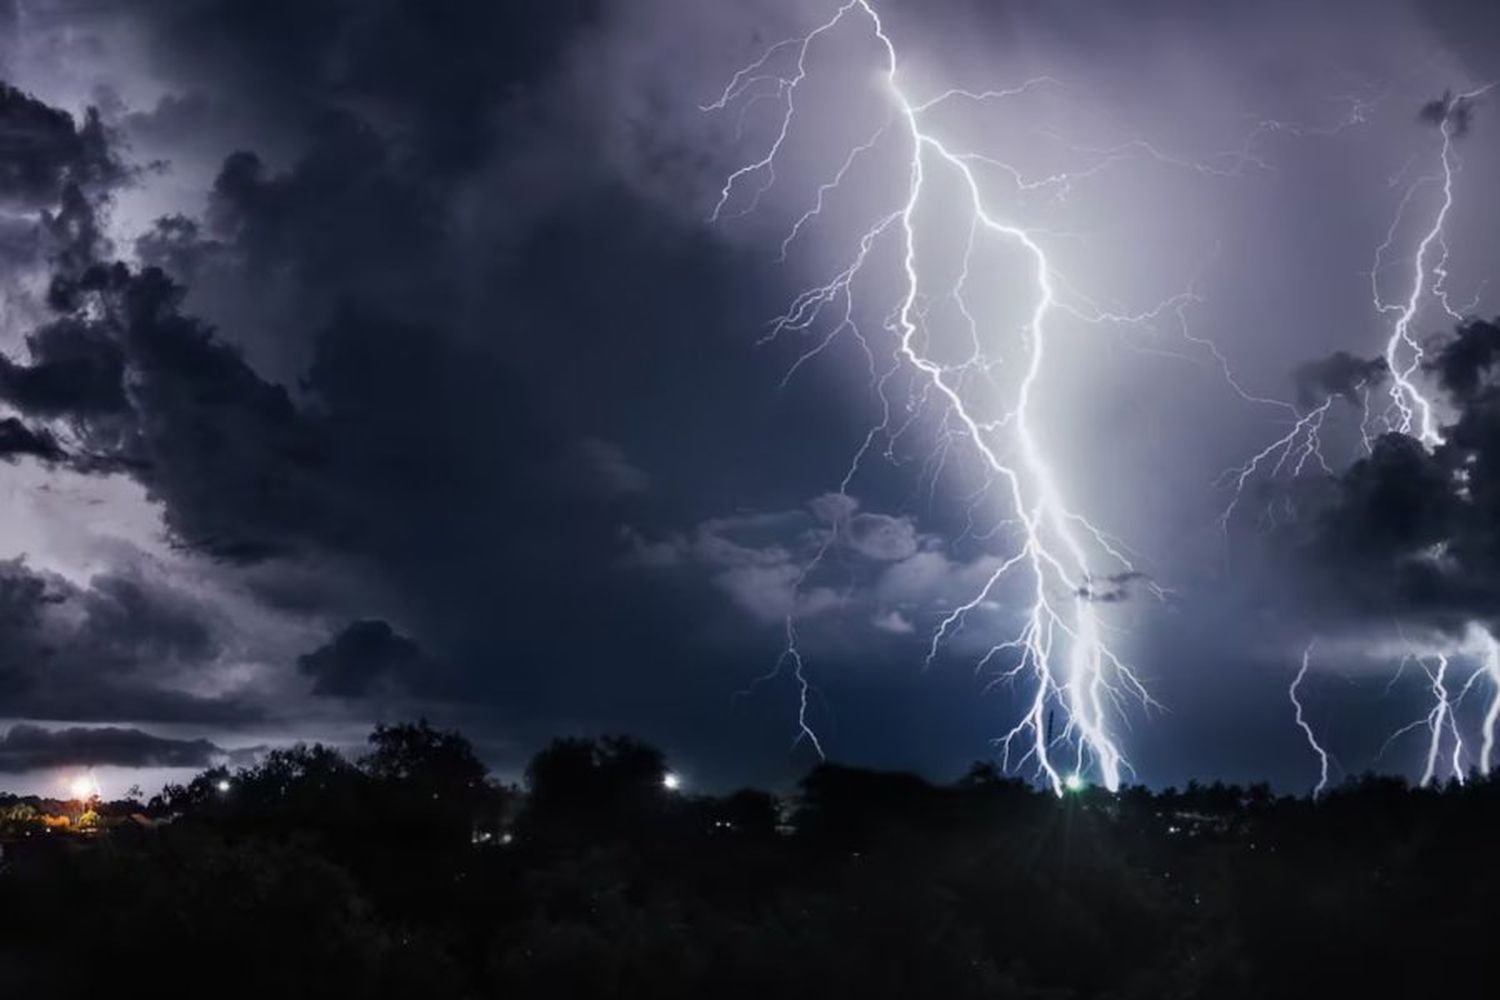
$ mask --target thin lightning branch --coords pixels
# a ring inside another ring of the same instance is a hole
[[[1313,790],[1312,795],[1316,799],[1325,789],[1329,779],[1329,756],[1318,740],[1311,726],[1304,718],[1304,708],[1299,696],[1298,691],[1308,671],[1314,644],[1310,643],[1304,651],[1299,669],[1288,690],[1288,696],[1294,707],[1296,725],[1302,730],[1309,745],[1319,760],[1319,780]]]
[[[1414,437],[1430,450],[1444,443],[1436,405],[1417,381],[1426,355],[1412,328],[1426,300],[1435,301],[1450,318],[1459,319],[1478,302],[1455,308],[1447,287],[1450,251],[1445,228],[1456,202],[1455,181],[1461,166],[1455,150],[1462,110],[1498,85],[1494,83],[1445,99],[1435,173],[1417,177],[1408,183],[1383,241],[1376,248],[1370,274],[1372,304],[1378,315],[1395,317],[1383,352],[1389,377],[1389,405],[1375,426]],[[1427,715],[1394,731],[1382,748],[1381,754],[1401,736],[1424,726],[1429,734],[1420,782],[1429,785],[1438,777],[1445,740],[1452,739],[1448,764],[1455,780],[1464,781],[1465,745],[1455,709],[1481,678],[1488,680],[1493,692],[1481,725],[1480,772],[1488,776],[1493,763],[1496,730],[1500,723],[1500,644],[1485,626],[1472,622],[1469,638],[1427,656],[1408,654],[1401,662],[1416,661],[1427,672],[1432,703]],[[1289,431],[1219,479],[1232,484],[1232,496],[1220,520],[1227,540],[1230,521],[1249,482],[1263,471],[1272,478],[1287,470],[1295,479],[1314,458],[1324,472],[1332,472],[1322,457],[1320,431],[1336,395],[1331,395],[1319,407],[1298,416]],[[1422,191],[1435,185],[1441,193],[1438,202],[1411,255],[1408,281],[1399,300],[1387,301],[1381,292],[1381,277],[1400,230]],[[1369,383],[1354,386],[1361,407],[1360,436],[1366,454],[1373,446]],[[1324,758],[1305,721],[1296,694],[1307,669],[1308,653],[1290,691],[1298,723],[1317,753]],[[1452,692],[1452,673],[1462,661],[1477,664],[1455,698]],[[1414,156],[1391,182],[1394,187],[1411,169],[1418,157]]]
[[[1486,777],[1490,776],[1496,737],[1496,727],[1500,720],[1500,644],[1489,631],[1480,629],[1483,669],[1492,687],[1491,700],[1483,720],[1479,770]]]
[[[795,742],[807,740],[821,759],[826,757],[822,744],[816,732],[810,725],[808,715],[811,686],[805,672],[805,666],[796,644],[795,622],[790,614],[786,620],[786,647],[785,654],[793,664],[793,674],[798,686],[798,709],[797,718],[798,734]]]

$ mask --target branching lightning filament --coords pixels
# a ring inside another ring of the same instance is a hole
[[[882,85],[890,113],[874,133],[848,150],[838,170],[816,192],[781,243],[781,254],[822,216],[829,196],[842,186],[855,165],[878,149],[898,148],[906,181],[890,205],[872,210],[844,265],[827,281],[800,292],[769,334],[817,332],[788,375],[821,353],[839,336],[855,337],[867,358],[884,414],[857,451],[840,488],[845,492],[879,435],[899,436],[907,426],[894,427],[887,388],[897,368],[913,375],[913,413],[927,403],[940,410],[943,441],[930,466],[939,468],[956,442],[977,457],[987,482],[973,502],[998,492],[1006,498],[1015,548],[997,562],[987,581],[937,623],[929,644],[929,663],[974,613],[1016,590],[1024,594],[1018,631],[980,658],[1028,691],[1020,720],[997,741],[1006,766],[1031,766],[1059,795],[1089,773],[1108,789],[1117,789],[1129,767],[1114,728],[1128,701],[1154,704],[1135,672],[1110,648],[1099,597],[1140,576],[1123,548],[1068,504],[1045,441],[1038,408],[1053,326],[1062,314],[1093,323],[1132,321],[1093,307],[1061,279],[1040,234],[1006,218],[989,199],[980,172],[998,168],[1021,191],[1043,187],[1065,191],[1072,178],[1064,174],[1030,181],[1008,164],[961,147],[931,124],[933,111],[954,101],[996,102],[1054,84],[1046,77],[991,91],[950,90],[919,100],[907,91],[897,45],[873,2],[845,0],[826,21],[802,36],[779,42],[734,75],[709,112],[770,99],[780,111],[763,154],[729,173],[711,213],[715,221],[752,211],[776,181],[776,169],[791,141],[806,83],[817,64],[818,48],[836,31],[863,32],[881,56]],[[965,296],[979,246],[1003,246],[1016,256],[1028,303],[1022,328],[991,328],[978,319]],[[940,287],[922,240],[923,211],[937,194],[964,205],[963,270],[956,288]],[[883,371],[877,359],[887,354],[861,330],[858,284],[877,253],[893,245],[900,262],[898,300],[885,323],[891,366]],[[971,347],[962,361],[943,360],[933,348],[933,301],[955,303],[954,324]],[[800,737],[821,748],[807,721],[807,682],[794,623],[788,620],[783,662],[795,665],[801,692]],[[993,376],[1003,347],[1015,384],[1003,391]],[[976,398],[976,390],[1008,393],[1000,416],[986,409],[994,400]],[[1142,143],[1105,156],[1161,155]],[[1184,306],[1180,296],[1147,315]],[[1063,725],[1051,732],[1054,713]]]
[[[1319,760],[1319,779],[1312,792],[1314,799],[1326,789],[1329,778],[1329,755],[1319,742],[1313,729],[1304,716],[1304,707],[1299,695],[1299,689],[1304,681],[1309,668],[1314,645],[1310,643],[1303,653],[1300,667],[1288,690],[1289,699],[1294,707],[1296,725],[1303,733],[1310,747]]]
[[[1449,250],[1445,229],[1455,205],[1457,173],[1461,170],[1454,143],[1465,128],[1475,101],[1496,86],[1492,84],[1456,95],[1450,93],[1431,105],[1439,134],[1436,172],[1416,178],[1407,185],[1385,237],[1376,249],[1370,274],[1372,303],[1377,315],[1393,317],[1383,353],[1390,402],[1381,416],[1373,415],[1369,406],[1372,387],[1367,381],[1354,387],[1362,404],[1361,437],[1365,451],[1370,451],[1376,431],[1409,435],[1431,450],[1444,443],[1437,405],[1420,384],[1425,352],[1413,326],[1427,301],[1435,302],[1450,320],[1464,320],[1463,312],[1452,305],[1446,285]],[[1419,781],[1424,787],[1437,779],[1445,764],[1454,780],[1464,781],[1467,751],[1456,713],[1463,699],[1482,678],[1492,686],[1492,699],[1482,720],[1479,771],[1487,776],[1493,763],[1496,725],[1500,723],[1500,646],[1484,624],[1471,622],[1466,636],[1432,652],[1409,654],[1402,663],[1416,661],[1427,675],[1431,700],[1428,713],[1392,733],[1381,753],[1404,734],[1425,729],[1428,739]],[[1321,430],[1338,393],[1331,393],[1321,404],[1304,414],[1296,413],[1291,430],[1223,477],[1234,487],[1221,521],[1227,536],[1230,520],[1248,483],[1257,474],[1300,476],[1310,460],[1325,473],[1333,474],[1322,453]],[[1389,301],[1381,294],[1381,275],[1402,226],[1419,194],[1431,186],[1438,189],[1437,204],[1415,243],[1400,297]],[[1288,692],[1295,710],[1295,719],[1323,765],[1319,792],[1327,781],[1327,756],[1305,719],[1297,692],[1308,670],[1310,647]],[[1463,664],[1474,664],[1466,682],[1455,691],[1452,674]],[[1442,751],[1446,741],[1450,744],[1446,760]]]

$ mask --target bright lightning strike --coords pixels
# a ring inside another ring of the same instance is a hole
[[[1444,95],[1438,127],[1441,137],[1438,177],[1420,178],[1410,185],[1384,242],[1377,248],[1375,264],[1371,272],[1373,303],[1378,312],[1396,317],[1384,354],[1392,377],[1391,405],[1394,416],[1387,416],[1388,426],[1404,435],[1415,432],[1422,443],[1430,448],[1442,443],[1433,405],[1414,380],[1424,358],[1424,350],[1410,329],[1427,293],[1436,296],[1450,316],[1460,318],[1449,305],[1443,281],[1448,253],[1443,231],[1454,204],[1454,183],[1458,165],[1453,143],[1474,102],[1494,87],[1493,83],[1451,98]],[[1412,258],[1411,282],[1405,299],[1388,303],[1381,298],[1379,276],[1384,254],[1388,251],[1403,215],[1418,190],[1435,181],[1440,184],[1441,198],[1437,209]],[[1436,263],[1430,263],[1435,247],[1440,255]]]
[[[1451,728],[1453,732],[1453,774],[1460,782],[1464,779],[1461,767],[1463,743],[1453,718],[1453,708],[1447,684],[1447,677],[1450,664],[1449,655],[1441,652],[1436,655],[1436,666],[1429,670],[1433,693],[1433,707],[1426,719],[1430,735],[1425,767],[1420,783],[1425,786],[1431,783],[1436,775],[1445,727]]]
[[[1311,726],[1304,718],[1304,708],[1298,693],[1308,671],[1314,644],[1309,644],[1303,654],[1300,668],[1288,689],[1288,696],[1294,708],[1296,725],[1301,729],[1309,745],[1319,760],[1319,779],[1312,792],[1314,798],[1321,794],[1329,781],[1329,755],[1319,742]]]
[[[1444,229],[1456,203],[1455,183],[1460,166],[1454,143],[1466,126],[1476,100],[1497,86],[1490,84],[1455,96],[1450,93],[1424,110],[1424,116],[1438,124],[1437,172],[1417,178],[1407,186],[1384,240],[1376,249],[1371,273],[1372,303],[1377,314],[1394,317],[1384,351],[1391,403],[1376,424],[1384,430],[1414,437],[1431,450],[1444,443],[1435,404],[1419,383],[1425,352],[1412,327],[1425,303],[1433,299],[1452,320],[1465,318],[1451,303],[1445,286],[1449,250]],[[1447,765],[1454,780],[1464,781],[1466,748],[1455,712],[1464,696],[1484,677],[1494,690],[1481,727],[1480,773],[1488,775],[1493,762],[1496,726],[1500,723],[1500,644],[1482,624],[1472,621],[1469,636],[1455,646],[1423,655],[1409,654],[1427,673],[1432,702],[1428,714],[1392,733],[1385,746],[1409,732],[1425,728],[1428,736],[1420,782],[1424,787],[1436,780],[1444,763],[1443,746],[1451,738]],[[1331,394],[1321,405],[1297,418],[1288,432],[1222,478],[1233,483],[1233,494],[1220,522],[1226,531],[1248,481],[1263,470],[1273,478],[1288,470],[1295,479],[1311,459],[1327,474],[1332,472],[1322,455],[1320,433],[1329,410],[1338,396]],[[1440,192],[1437,205],[1411,253],[1409,280],[1399,298],[1388,302],[1382,295],[1380,277],[1401,227],[1420,192],[1434,184]],[[1305,719],[1297,693],[1309,666],[1310,645],[1289,691],[1297,724],[1320,759],[1322,777],[1314,795],[1326,785],[1328,757]],[[1372,443],[1369,384],[1355,386],[1363,401],[1361,437],[1367,453]],[[1478,664],[1455,695],[1451,674],[1460,659]]]
[[[85,802],[98,797],[100,793],[100,787],[95,776],[92,772],[77,774],[67,781],[68,790],[74,799]]]
[[[1480,629],[1483,670],[1489,680],[1492,690],[1491,700],[1482,722],[1482,742],[1480,756],[1480,771],[1483,776],[1490,776],[1492,767],[1497,725],[1500,721],[1500,643],[1487,631]]]
[[[990,203],[978,172],[998,168],[1021,191],[1045,187],[1064,193],[1077,175],[1056,175],[1032,182],[1008,164],[955,145],[931,124],[931,112],[954,101],[985,103],[1014,97],[1056,82],[1040,77],[1010,88],[981,91],[951,89],[919,101],[907,89],[896,44],[872,2],[849,0],[807,34],[779,42],[734,75],[708,112],[768,99],[780,106],[773,138],[759,156],[729,173],[710,215],[715,221],[752,212],[777,180],[776,170],[791,139],[816,50],[835,30],[863,28],[878,46],[888,118],[871,135],[850,149],[832,178],[817,188],[812,205],[796,219],[781,245],[781,254],[823,215],[829,196],[840,189],[856,164],[879,148],[899,148],[906,181],[901,195],[890,206],[873,210],[850,258],[829,280],[799,293],[768,335],[823,330],[792,366],[789,376],[842,335],[854,336],[868,359],[884,416],[860,446],[840,487],[843,495],[878,436],[899,437],[925,403],[942,407],[943,443],[929,467],[939,469],[953,443],[961,442],[978,457],[989,479],[975,503],[996,484],[1008,500],[1018,544],[974,594],[942,619],[931,638],[928,663],[976,610],[992,601],[1003,582],[1015,577],[1028,595],[1022,623],[1013,638],[992,647],[980,662],[1009,658],[1003,678],[1031,682],[1027,708],[999,743],[1007,766],[1032,763],[1057,794],[1081,786],[1090,770],[1108,790],[1117,790],[1128,766],[1113,727],[1128,698],[1146,706],[1154,704],[1136,673],[1110,648],[1097,606],[1099,596],[1140,575],[1120,545],[1068,504],[1039,430],[1035,404],[1047,363],[1051,324],[1061,312],[1088,323],[1139,321],[1185,303],[1182,296],[1138,318],[1107,313],[1075,295],[1070,299],[1039,234],[1008,219]],[[1023,263],[1030,309],[1021,330],[982,329],[965,296],[980,245],[1007,246]],[[875,351],[859,326],[857,285],[874,253],[893,242],[900,260],[899,299],[885,326],[894,339],[891,368],[879,373]],[[919,233],[929,200],[940,195],[961,200],[966,217],[961,272],[955,288],[939,288]],[[983,413],[968,393],[973,383],[995,389],[996,344],[1021,350],[1020,376],[1000,417]],[[968,358],[956,363],[940,360],[933,349],[932,302],[953,301],[971,347]],[[809,687],[792,617],[788,618],[781,666],[792,664],[800,690],[799,735],[822,752],[807,716]],[[886,385],[901,366],[913,373],[918,388],[911,419],[894,428]],[[1126,156],[1164,157],[1147,144],[1102,151],[1090,174]],[[1054,735],[1048,722],[1055,711],[1065,723]],[[803,579],[828,551],[826,542]]]

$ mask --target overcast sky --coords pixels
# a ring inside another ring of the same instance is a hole
[[[629,731],[662,746],[693,782],[787,784],[818,757],[954,777],[1025,717],[1035,680],[1010,648],[1035,589],[1025,576],[985,585],[1026,542],[1013,505],[962,426],[965,413],[993,421],[996,453],[1019,455],[1011,414],[1035,334],[1036,265],[1016,240],[981,240],[963,276],[971,219],[954,172],[934,171],[913,236],[880,222],[903,205],[912,167],[875,22],[858,3],[809,45],[766,49],[830,23],[837,1],[559,0],[541,5],[380,0],[0,0],[0,672],[0,788],[52,789],[72,766],[96,765],[109,793],[299,738],[355,746],[372,723],[420,716],[461,728],[507,777],[551,735]],[[1059,297],[1027,418],[1068,509],[1098,528],[1134,569],[1091,550],[1092,594],[1050,593],[1070,622],[1084,603],[1159,706],[1124,698],[1106,717],[1140,782],[1225,778],[1305,791],[1319,773],[1287,694],[1311,642],[1301,699],[1337,775],[1371,767],[1419,777],[1431,745],[1424,725],[1382,744],[1431,710],[1436,654],[1450,654],[1454,690],[1478,671],[1441,751],[1476,766],[1492,687],[1481,652],[1499,589],[1500,407],[1488,390],[1500,330],[1458,320],[1496,314],[1500,94],[1423,108],[1500,78],[1492,4],[1390,0],[1208,4],[1188,0],[871,2],[896,53],[901,96],[918,104],[958,88],[922,125],[974,168],[988,212],[1035,243]],[[1444,443],[1401,435],[1382,358],[1441,200],[1445,136],[1454,198],[1410,325],[1432,364],[1414,372]],[[921,350],[950,364],[972,349],[995,365],[948,401],[898,351],[908,246],[921,270]],[[1274,462],[1234,472],[1324,404],[1321,457]],[[874,230],[858,280],[815,317],[788,309],[851,266]],[[928,656],[950,613],[976,605]],[[786,654],[790,623],[808,692]]]

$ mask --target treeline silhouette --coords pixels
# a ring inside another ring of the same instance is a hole
[[[815,767],[786,800],[753,789],[718,798],[670,788],[663,754],[633,738],[559,739],[531,760],[522,789],[495,783],[463,737],[420,723],[377,728],[357,761],[318,745],[276,750],[245,770],[212,769],[145,802],[95,803],[93,833],[35,832],[37,809],[11,797],[0,883],[0,979],[4,995],[421,998],[1048,998],[1430,997],[1495,995],[1500,971],[1500,786],[1488,780],[1424,791],[1390,778],[1362,777],[1314,801],[1274,796],[1265,786],[1079,792],[1060,798],[980,764],[951,785],[830,764]]]

